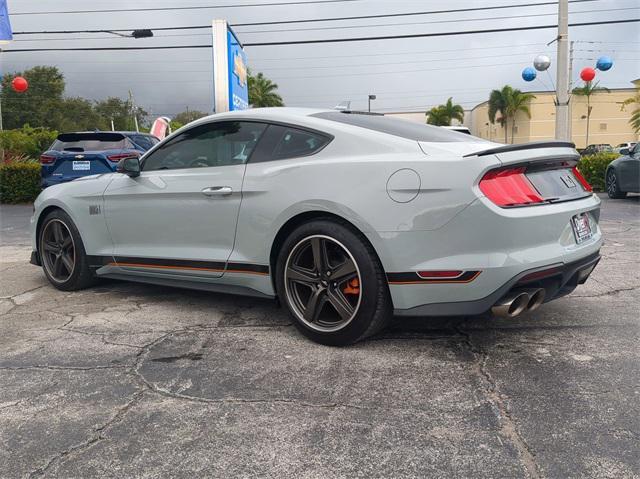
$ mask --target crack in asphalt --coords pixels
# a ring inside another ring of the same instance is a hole
[[[518,454],[522,465],[530,478],[535,479],[541,479],[534,453],[519,432],[517,428],[514,420],[506,404],[504,395],[500,390],[495,380],[489,371],[486,364],[489,356],[487,352],[478,346],[474,344],[470,332],[461,328],[459,325],[454,328],[464,339],[463,343],[466,348],[474,359],[474,369],[476,374],[485,386],[483,391],[487,399],[492,406],[500,425],[500,434],[512,443]]]
[[[134,393],[132,398],[125,405],[118,409],[114,415],[106,422],[94,430],[94,435],[88,439],[80,443],[71,446],[52,457],[42,466],[29,473],[29,478],[42,477],[55,463],[59,462],[72,454],[82,452],[105,438],[102,434],[104,432],[112,426],[122,421],[127,413],[136,405],[140,402],[144,394],[145,390],[139,390]]]

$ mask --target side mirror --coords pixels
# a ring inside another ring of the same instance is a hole
[[[140,175],[140,162],[138,157],[132,156],[133,157],[124,158],[119,161],[116,168],[116,172],[125,174],[132,178]]]
[[[622,155],[625,156],[629,155],[629,148],[623,148],[618,152]]]

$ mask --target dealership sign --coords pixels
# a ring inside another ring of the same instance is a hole
[[[6,0],[0,0],[0,45],[7,43],[12,40],[12,31],[10,23]]]
[[[214,90],[214,111],[218,113],[228,111],[248,109],[249,105],[248,100],[248,77],[246,56],[241,43],[233,31],[225,20],[214,20],[212,24],[213,46]]]

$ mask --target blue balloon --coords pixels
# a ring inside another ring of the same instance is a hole
[[[528,82],[532,81],[536,78],[537,74],[533,67],[526,67],[522,72],[522,76],[523,80]]]
[[[613,61],[610,57],[606,56],[603,56],[597,59],[596,68],[602,71],[607,71],[611,69],[613,65]]]

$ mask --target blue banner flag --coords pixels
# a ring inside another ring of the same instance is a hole
[[[13,39],[11,25],[10,23],[7,5],[7,0],[0,0],[0,44],[7,43]]]

